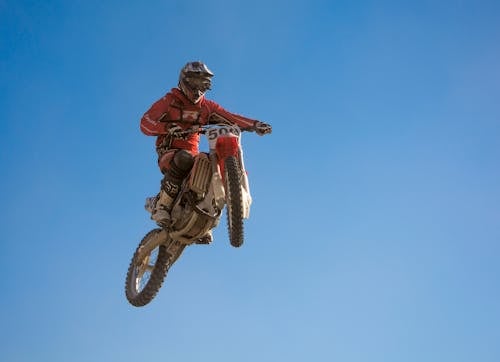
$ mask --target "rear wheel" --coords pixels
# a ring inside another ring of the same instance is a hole
[[[128,269],[125,286],[125,292],[127,300],[134,306],[139,307],[144,306],[150,302],[154,298],[161,287],[168,270],[181,254],[184,247],[180,247],[180,249],[173,252],[173,256],[168,253],[167,248],[163,243],[151,250],[147,251],[142,250],[151,238],[160,237],[161,229],[153,229],[142,240],[135,252]],[[146,255],[139,261],[140,255]]]
[[[232,246],[239,247],[243,244],[244,240],[243,215],[243,200],[241,182],[242,172],[236,157],[232,156],[225,159],[225,182],[227,210],[227,219],[229,238]]]

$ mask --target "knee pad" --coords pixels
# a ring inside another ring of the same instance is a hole
[[[192,167],[194,162],[194,158],[188,151],[184,150],[180,150],[175,153],[172,159],[170,165],[171,166],[169,172],[165,176],[173,181],[181,182],[188,174]]]

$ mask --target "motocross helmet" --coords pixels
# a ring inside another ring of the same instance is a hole
[[[196,104],[211,87],[211,79],[214,75],[205,64],[199,61],[195,61],[193,62],[188,62],[180,71],[178,87],[189,100]]]

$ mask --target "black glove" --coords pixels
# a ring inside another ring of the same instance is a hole
[[[254,126],[255,127],[255,131],[258,135],[262,136],[263,135],[272,133],[272,129],[271,125],[268,124],[263,122],[257,121]]]
[[[175,136],[174,137],[178,136],[182,133],[183,129],[178,125],[174,123],[172,124],[167,124],[166,129],[167,133],[171,136]]]

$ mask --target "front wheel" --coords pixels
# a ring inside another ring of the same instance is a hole
[[[244,241],[243,216],[243,199],[241,182],[240,182],[242,175],[242,171],[236,157],[231,156],[225,159],[225,181],[227,212],[228,233],[231,245],[235,247],[240,247]]]
[[[161,287],[168,270],[181,254],[184,247],[182,247],[170,255],[165,244],[161,243],[152,250],[141,250],[147,245],[151,238],[160,237],[161,229],[153,229],[142,240],[135,252],[128,269],[125,286],[125,292],[127,300],[134,306],[139,307],[144,306],[152,301]],[[140,261],[140,255],[144,255]]]

